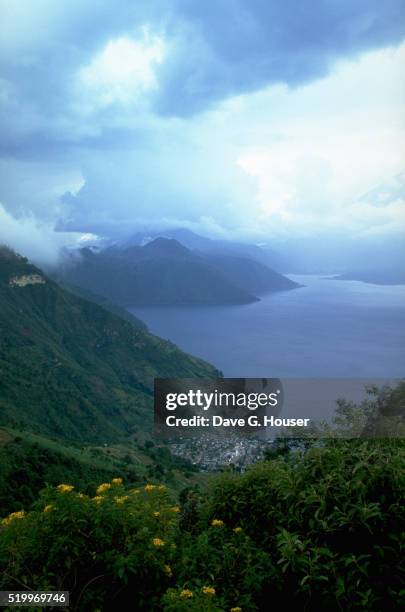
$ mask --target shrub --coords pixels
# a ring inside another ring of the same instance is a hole
[[[148,485],[141,489],[126,491],[118,478],[115,482],[102,484],[94,498],[76,492],[68,485],[61,485],[55,489],[48,488],[42,494],[34,510],[26,514],[11,515],[3,520],[0,539],[0,564],[5,570],[1,584],[2,589],[21,589],[21,584],[36,590],[56,589],[70,591],[72,599],[84,609],[115,605],[131,602],[134,609],[153,610],[163,593],[170,584],[170,568],[175,552],[175,538],[177,518],[164,485]]]
[[[165,486],[150,483],[139,489],[125,489],[120,478],[99,485],[95,497],[90,497],[65,484],[45,489],[30,512],[18,511],[5,518],[0,529],[0,566],[5,568],[0,583],[0,589],[70,590],[74,610],[113,609],[219,612],[267,610],[269,606],[316,611],[366,610],[370,612],[400,609],[405,604],[403,552],[405,541],[404,533],[405,447],[401,441],[328,441],[324,446],[257,464],[243,475],[223,474],[214,479],[209,491],[203,496],[191,488],[181,494],[179,505]]]
[[[255,600],[260,609],[265,609],[266,598],[271,597],[295,606],[326,607],[330,610],[379,610],[396,609],[400,602],[405,602],[403,556],[405,516],[403,501],[405,488],[405,457],[403,441],[358,442],[354,441],[329,442],[325,447],[311,449],[303,456],[299,453],[295,462],[280,459],[257,464],[243,476],[225,474],[217,479],[201,513],[201,519],[207,525],[216,517],[220,517],[230,529],[240,525],[255,544],[257,550],[268,554],[273,568],[277,568],[276,576],[270,573],[260,593]]]

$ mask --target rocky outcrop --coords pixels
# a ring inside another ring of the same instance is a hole
[[[46,282],[44,278],[38,274],[31,274],[27,275],[16,276],[12,277],[9,282],[9,285],[13,287],[24,287],[28,285],[45,284]]]

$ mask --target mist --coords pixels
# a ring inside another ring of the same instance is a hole
[[[4,206],[0,204],[0,244],[11,248],[26,257],[35,264],[41,267],[53,269],[61,263],[65,256],[65,249],[70,248],[76,248],[85,244],[87,240],[92,239],[90,236],[68,232],[58,232],[52,225],[41,222],[33,216],[29,216],[17,219],[12,216],[5,210]]]

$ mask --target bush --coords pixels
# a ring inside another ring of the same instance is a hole
[[[39,590],[53,589],[70,591],[72,600],[79,604],[81,609],[93,609],[107,607],[113,602],[118,606],[130,603],[134,609],[154,610],[170,581],[172,560],[175,554],[176,512],[172,510],[172,505],[164,485],[146,485],[142,490],[136,489],[125,491],[119,478],[111,483],[105,483],[99,487],[97,495],[92,498],[76,492],[68,485],[61,485],[55,489],[46,489],[38,501],[36,510],[29,513],[15,513],[3,520],[0,545],[0,565],[6,569],[1,584],[1,589],[21,589],[21,582],[28,588]]]
[[[330,441],[324,446],[257,464],[244,475],[226,473],[215,478],[208,493],[202,496],[191,487],[180,495],[180,507],[164,485],[150,484],[140,489],[126,490],[119,478],[101,485],[95,497],[85,496],[66,484],[44,490],[31,513],[17,512],[4,519],[0,531],[0,565],[5,568],[0,584],[0,589],[70,590],[74,608],[79,610],[112,609],[219,612],[251,612],[280,606],[311,611],[366,610],[372,612],[401,609],[405,603],[403,554],[405,526],[403,502],[405,486],[405,451],[402,441]]]
[[[277,568],[276,574],[270,574],[260,594],[255,600],[260,610],[265,608],[266,597],[279,598],[283,603],[308,609],[349,610],[379,610],[398,609],[400,602],[405,603],[403,554],[405,517],[403,500],[405,488],[405,457],[403,441],[375,442],[340,441],[328,443],[326,447],[310,449],[303,457],[300,453],[296,460],[287,462],[280,459],[258,464],[242,476],[226,474],[217,479],[201,513],[206,525],[216,517],[220,517],[230,528],[240,526],[255,543],[257,550],[268,554],[273,567]]]

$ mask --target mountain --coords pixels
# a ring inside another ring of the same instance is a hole
[[[219,375],[214,368],[201,360],[185,354],[174,345],[150,334],[143,326],[122,318],[93,302],[86,300],[63,289],[25,259],[5,248],[0,248],[0,425],[70,441],[105,442],[121,440],[152,425],[153,377],[207,377]]]
[[[265,246],[233,241],[208,238],[200,235],[186,228],[176,228],[161,231],[145,232],[138,232],[125,242],[125,246],[142,246],[158,238],[164,238],[176,240],[189,249],[201,253],[228,255],[247,258],[255,260],[265,265],[278,268],[280,259],[278,253]]]
[[[96,252],[90,249],[82,249],[77,257],[60,271],[60,278],[67,282],[89,290],[121,305],[186,305],[242,304],[256,301],[259,294],[269,291],[276,291],[295,288],[297,284],[260,263],[246,258],[195,252],[187,248],[176,240],[159,237],[142,246],[137,245],[124,248],[115,247]]]
[[[333,280],[355,280],[377,285],[405,285],[405,270],[375,270],[355,270],[333,277]]]
[[[256,295],[262,295],[270,292],[287,290],[297,288],[301,286],[285,276],[278,273],[257,261],[239,256],[211,255],[208,261],[215,267],[233,283]]]

